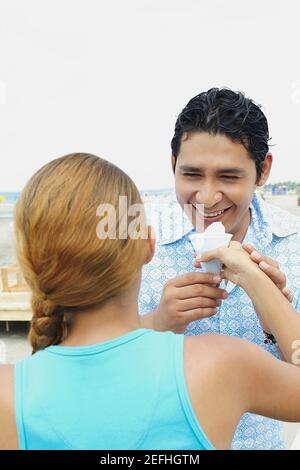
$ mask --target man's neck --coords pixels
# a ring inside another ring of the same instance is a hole
[[[245,237],[251,222],[251,209],[249,208],[242,224],[241,225],[241,226],[237,232],[233,234],[232,241],[237,241],[241,243],[242,243]]]

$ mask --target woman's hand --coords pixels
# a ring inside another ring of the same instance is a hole
[[[279,263],[271,258],[267,256],[265,256],[258,252],[254,246],[248,243],[243,243],[242,246],[250,255],[251,259],[257,263],[260,268],[274,283],[279,289],[289,302],[292,302],[293,296],[291,291],[286,285],[287,280],[285,275],[280,269]]]
[[[228,247],[221,247],[210,251],[196,257],[196,263],[200,262],[205,262],[217,259],[221,261],[225,267],[222,273],[222,277],[229,280],[235,284],[244,287],[250,276],[252,277],[256,275],[261,276],[263,274],[256,262],[252,260],[250,255],[242,246],[238,241],[232,241]]]
[[[278,262],[269,257],[265,256],[261,254],[256,250],[254,246],[248,243],[243,243],[242,247],[248,252],[252,260],[256,262],[261,270],[269,277],[287,299],[290,302],[292,302],[293,298],[292,294],[289,288],[286,287],[286,278],[285,274],[281,271]],[[260,314],[257,310],[255,310],[261,326],[264,331],[268,333],[272,333],[271,330]]]
[[[292,296],[291,292],[286,286],[286,277],[279,267],[278,263],[270,258],[262,255],[250,244],[244,244],[242,245],[238,242],[231,242],[228,248],[220,248],[221,252],[216,253],[217,249],[204,254],[201,258],[201,261],[208,261],[214,258],[220,259],[226,267],[222,274],[223,277],[244,288],[243,281],[247,275],[255,275],[253,268],[253,264],[256,264],[260,271],[264,272],[290,302],[292,301]],[[271,329],[254,304],[254,308],[262,328],[266,333],[272,333]],[[199,266],[200,259],[197,256],[196,260]]]

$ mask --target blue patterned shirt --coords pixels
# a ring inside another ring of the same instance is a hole
[[[194,230],[193,226],[177,202],[174,193],[154,204],[145,203],[149,222],[155,227],[157,242],[155,255],[150,264],[144,266],[139,301],[139,310],[141,315],[156,309],[160,301],[164,285],[168,280],[179,276],[189,271],[200,271],[193,267],[194,258],[192,245],[188,237]],[[300,313],[300,218],[292,215],[286,211],[265,202],[261,197],[254,193],[250,208],[251,212],[251,222],[248,228],[244,241],[253,244],[259,252],[276,260],[287,277],[287,285],[293,293],[293,305]],[[218,309],[216,314],[212,317],[191,322],[186,329],[185,335],[195,335],[214,332],[246,339],[260,346],[280,359],[280,354],[276,345],[264,343],[265,337],[254,310],[251,300],[240,287],[228,282],[227,286],[221,284],[221,288],[226,288],[229,295]],[[281,422],[253,414],[247,413],[241,419],[233,440],[232,449],[284,449],[282,432],[284,427]]]

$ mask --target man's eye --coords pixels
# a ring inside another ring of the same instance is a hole
[[[195,177],[196,176],[200,176],[200,175],[192,173],[184,173],[184,176]]]
[[[220,176],[223,178],[228,179],[237,179],[240,177],[236,176],[223,175],[224,176]]]

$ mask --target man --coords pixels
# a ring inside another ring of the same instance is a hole
[[[181,112],[176,122],[174,135],[171,144],[176,198],[170,200],[169,205],[162,205],[155,216],[161,222],[156,229],[159,240],[155,257],[144,269],[140,295],[140,309],[144,326],[160,330],[184,331],[188,335],[216,332],[244,338],[263,347],[276,356],[281,357],[277,344],[267,325],[261,321],[250,300],[242,289],[230,283],[226,285],[217,278],[202,272],[194,261],[193,249],[188,236],[195,231],[196,221],[201,218],[205,230],[212,222],[221,221],[234,240],[242,242],[251,255],[292,302],[291,291],[293,295],[293,306],[300,311],[300,221],[285,211],[266,204],[254,191],[266,183],[272,167],[272,156],[268,147],[269,134],[267,120],[259,106],[239,92],[214,88],[193,98]],[[233,449],[284,449],[281,432],[283,427],[279,422],[258,416],[248,414],[242,418],[233,443]],[[188,203],[191,208],[190,221],[181,210]],[[202,204],[202,212],[197,205]]]

